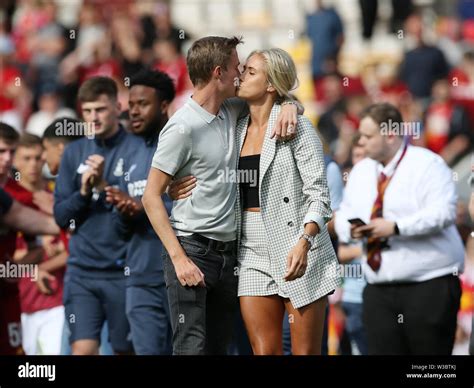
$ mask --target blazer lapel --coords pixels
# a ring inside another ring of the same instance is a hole
[[[276,138],[270,139],[271,133],[274,127],[277,120],[278,115],[280,111],[280,105],[274,104],[273,108],[272,108],[268,122],[265,136],[260,158],[260,167],[259,186],[259,190],[261,194],[262,183],[266,173],[274,158],[276,146]]]
[[[238,123],[236,133],[237,150],[238,152],[237,156],[237,160],[239,159],[244,142],[247,131],[250,116],[248,114],[246,117],[241,119]]]

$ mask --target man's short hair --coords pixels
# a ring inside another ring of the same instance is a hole
[[[143,69],[133,76],[130,81],[130,89],[134,86],[139,85],[150,87],[155,89],[157,95],[160,100],[170,102],[174,99],[175,95],[175,90],[174,85],[172,80],[166,73],[159,71],[147,69]]]
[[[369,106],[363,111],[361,115],[361,119],[368,117],[372,118],[379,126],[383,124],[389,125],[390,123],[402,125],[403,121],[402,116],[400,112],[394,105],[387,103],[377,103]]]
[[[89,102],[96,101],[100,96],[104,94],[108,96],[111,100],[117,100],[118,92],[117,84],[112,78],[101,76],[95,76],[85,81],[81,86],[78,93],[78,99],[81,103],[85,102]]]
[[[17,149],[22,147],[25,148],[32,148],[38,146],[42,147],[42,142],[41,138],[33,134],[28,133],[24,133],[26,134],[21,135],[17,146]]]
[[[83,138],[84,136],[82,132],[78,130],[72,131],[67,129],[72,128],[81,129],[84,123],[74,118],[66,117],[62,117],[53,121],[44,131],[42,139],[44,140],[60,142],[64,144],[67,144],[75,140]]]
[[[18,142],[20,136],[18,132],[11,126],[5,123],[0,121],[0,140],[8,144],[12,144]]]
[[[236,37],[229,38],[221,37],[211,36],[196,40],[188,51],[187,58],[187,65],[190,78],[194,86],[207,84],[211,78],[213,69],[218,66],[219,66],[226,70],[233,51],[239,43],[243,43],[242,38]]]

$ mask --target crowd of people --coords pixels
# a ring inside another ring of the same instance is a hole
[[[395,12],[389,29],[407,40],[407,50],[399,63],[378,63],[358,76],[342,74],[339,59],[345,38],[344,25],[336,10],[316,1],[318,9],[307,17],[307,34],[313,45],[311,64],[318,122],[314,123],[304,116],[305,107],[296,99],[297,67],[289,53],[281,48],[256,49],[243,59],[237,54],[242,38],[206,37],[194,40],[171,22],[169,6],[158,1],[144,11],[133,1],[122,1],[112,8],[85,1],[80,8],[77,27],[69,30],[58,21],[59,6],[55,1],[25,1],[2,10],[0,21],[0,165],[0,265],[0,354],[69,354],[80,355],[113,354],[160,355],[209,354],[271,355],[282,354],[461,354],[474,351],[470,339],[474,298],[474,246],[470,228],[474,204],[469,185],[474,121],[474,6],[472,1],[458,1],[459,17],[440,18],[439,42],[429,41],[426,9],[416,9],[410,0]],[[363,39],[371,41],[377,2],[361,1]],[[28,276],[16,276],[20,268],[28,269]]]

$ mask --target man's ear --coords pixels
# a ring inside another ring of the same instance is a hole
[[[170,105],[168,101],[162,101],[160,106],[160,110],[162,115],[167,115],[168,109],[169,109],[169,105]]]
[[[214,78],[219,79],[222,77],[222,67],[220,66],[216,66],[214,69],[212,74]]]
[[[121,105],[120,101],[117,100],[116,107],[117,110],[119,115],[120,115],[121,111]]]

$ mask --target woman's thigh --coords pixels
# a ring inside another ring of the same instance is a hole
[[[280,355],[283,353],[282,346],[282,321],[285,308],[283,299],[277,295],[269,296],[244,296],[240,297],[240,305],[242,315],[254,354],[259,355]]]
[[[291,336],[292,350],[293,355],[321,355],[321,346],[324,324],[325,312],[327,304],[327,298],[326,296],[298,309],[293,307],[289,299],[285,299],[285,306],[288,312]]]

